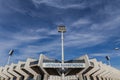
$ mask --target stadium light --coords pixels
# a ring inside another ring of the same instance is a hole
[[[59,27],[58,25],[58,32],[64,32],[62,33],[66,32],[66,27],[64,25],[60,25]]]
[[[60,25],[59,27],[58,25],[58,32],[62,33],[61,34],[61,42],[62,40],[61,45],[62,53],[61,60],[63,65],[64,63],[64,32],[66,32],[66,29],[64,25]],[[65,78],[64,70],[64,66],[62,66],[62,80],[65,80],[64,76]]]
[[[9,55],[7,63],[9,66],[10,62],[10,59],[13,54],[14,50],[10,50],[9,53]]]
[[[105,57],[108,63],[108,65],[110,65],[111,67],[110,56],[107,56]]]

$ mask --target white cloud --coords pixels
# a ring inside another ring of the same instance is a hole
[[[18,35],[13,37],[15,38],[15,39],[19,41],[25,42],[28,41],[28,42],[37,40],[45,38],[44,36],[36,36],[24,35]]]
[[[0,39],[0,46],[1,44],[0,49],[0,54],[1,52],[0,56],[1,55],[4,53],[6,53],[6,50],[11,50],[9,49],[17,48],[15,47],[21,44],[22,43],[16,40],[7,40],[1,41]]]
[[[73,46],[81,48],[90,47],[97,45],[104,42],[105,40],[106,42],[106,40],[105,36],[92,34],[90,33],[83,33],[85,34],[79,33],[73,33],[71,34],[66,36],[65,41],[66,41],[65,45],[69,47],[75,47]]]
[[[33,33],[35,32],[36,33],[42,32],[43,33],[47,33],[48,31],[48,29],[44,28],[40,28],[36,29],[33,29],[27,30]]]
[[[71,26],[79,26],[89,24],[91,23],[91,21],[87,19],[80,19],[78,20],[74,22],[73,22]]]
[[[111,53],[92,53],[94,54],[90,54],[90,56],[95,57],[100,57],[111,56]]]
[[[29,31],[32,33],[38,33],[40,36],[40,33],[48,36],[49,35],[54,35],[58,34],[57,29],[58,28],[54,29],[50,30],[51,29],[44,28],[40,28],[38,29],[30,29]],[[42,36],[42,35],[41,34],[41,36]]]
[[[117,15],[117,16],[113,18],[113,17],[109,19],[109,20],[102,23],[95,24],[93,23],[91,27],[92,30],[113,30],[119,28],[120,15]]]
[[[24,57],[24,59],[28,57],[34,57],[32,58],[39,56],[39,54],[42,54],[40,53],[45,54],[46,54],[46,53],[43,52],[50,52],[48,53],[47,54],[47,55],[48,55],[55,58],[55,57],[60,56],[60,53],[57,52],[60,52],[61,48],[60,50],[60,43],[59,45],[58,41],[53,41],[53,42],[42,45],[28,45],[24,47],[18,49],[20,49],[21,56],[23,56],[22,58],[20,57],[21,58],[17,57],[20,59],[23,59]],[[24,56],[24,55],[25,55],[26,56]],[[54,56],[53,57],[53,55],[54,55]]]
[[[107,52],[95,53],[88,54],[93,57],[101,57],[110,56],[111,58],[114,57],[120,57],[120,50],[115,51],[117,50],[108,50]]]
[[[36,6],[36,7],[41,4],[46,4],[46,5],[58,8],[64,8],[62,9],[73,8],[84,8],[85,6],[83,2],[83,0],[78,0],[80,1],[76,0],[72,1],[72,0],[67,1],[59,0],[32,0],[33,2]]]
[[[21,32],[14,34],[13,34],[12,38],[17,41],[24,42],[30,42],[43,39],[48,38],[49,38],[49,35],[52,34],[53,30],[50,30],[46,28],[39,28],[35,29],[28,29],[22,32]]]
[[[39,29],[41,28],[37,29],[32,30],[30,29],[28,30],[27,28],[27,31],[25,31],[14,34],[11,35],[11,34],[10,33],[8,34],[12,36],[10,38],[10,40],[5,39],[7,40],[2,39],[4,40],[0,40],[0,45],[3,45],[1,46],[0,47],[0,56],[8,56],[8,52],[5,52],[11,49],[14,49],[19,50],[19,54],[15,54],[13,60],[12,58],[12,62],[15,62],[17,60],[24,60],[28,58],[29,57],[35,58],[40,55],[37,53],[44,52],[52,52],[47,54],[47,55],[51,54],[56,53],[56,56],[58,56],[60,55],[56,52],[60,50],[55,48],[60,46],[58,42],[57,41],[57,40],[50,42],[49,41],[45,44],[43,46],[42,42],[41,45],[28,44],[34,42],[38,40],[41,40],[45,38],[49,38],[49,35],[52,35],[57,33],[53,31],[55,30],[49,30],[49,32],[47,28],[45,29],[43,28]],[[7,38],[8,36],[7,32],[4,36],[6,35]],[[17,56],[20,54],[22,56]],[[0,61],[4,60],[6,60],[1,58],[2,60]],[[1,61],[0,63],[3,64]],[[42,34],[39,34],[40,33]],[[23,47],[20,47],[21,46]],[[7,58],[6,59],[7,61]]]

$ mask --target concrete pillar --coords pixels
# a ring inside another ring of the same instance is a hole
[[[42,53],[39,58],[39,60],[38,64],[39,68],[43,71],[44,75],[43,73],[44,77],[44,79],[42,80],[48,80],[48,78],[49,74],[47,73],[43,67],[43,60],[46,56],[45,57]],[[42,76],[42,75],[41,74],[41,76]]]
[[[2,73],[4,69],[3,67],[0,67],[0,74],[1,80],[8,80],[9,78],[9,77]]]
[[[109,73],[103,76],[108,80],[110,80],[110,79],[113,75],[113,74],[112,70],[110,66],[107,66],[107,69]]]
[[[101,78],[103,78],[103,80],[106,80],[105,74],[106,75],[110,73],[107,71],[104,72],[98,76]]]
[[[102,80],[103,77],[100,75],[106,72],[105,71],[103,72],[98,75],[97,76],[99,80]]]
[[[28,80],[29,79],[29,75],[21,69],[25,68],[23,67],[25,66],[25,62],[23,62],[19,61],[17,67],[16,66],[15,71],[23,76],[24,76],[24,80]],[[22,80],[23,80],[23,79],[22,78]]]
[[[79,58],[85,60],[85,67],[82,71],[78,73],[78,76],[79,80],[83,80],[84,76],[83,78],[83,72],[89,68],[90,67],[90,63],[89,59],[87,55],[81,57]]]
[[[104,70],[102,66],[102,62],[98,62],[99,66],[98,64],[99,67],[99,70],[93,74],[92,75],[94,80],[97,80],[97,76],[98,78],[97,74],[98,75],[103,72],[104,72]]]
[[[104,76],[105,79],[108,80],[109,80],[111,74],[110,70],[109,73],[105,75]]]
[[[0,79],[3,80],[4,78],[5,77],[1,76],[3,68],[1,66],[0,68]]]
[[[9,68],[9,66],[7,64],[4,68],[3,72],[1,72],[10,78],[10,80],[12,80],[16,77],[14,76],[8,72]]]
[[[4,80],[6,79],[0,76],[0,80]]]
[[[33,63],[37,61],[38,60],[34,59],[28,58],[25,64],[24,70],[25,69],[30,73],[33,75],[33,79],[36,80],[37,80],[37,79],[39,75],[38,73],[33,70],[30,66],[31,61]]]
[[[39,73],[36,79],[37,80],[42,80],[42,77]]]
[[[112,67],[110,67],[111,73],[112,71],[111,79],[115,80],[117,78],[116,69]]]
[[[14,71],[17,66],[17,64],[14,64],[12,63],[8,71],[10,73],[16,77],[16,80],[20,80],[22,76],[17,73]]]
[[[98,75],[97,75],[99,79],[100,80],[102,79],[105,80],[104,76],[108,74],[109,72],[109,71],[108,67],[109,69],[108,65],[104,64],[102,64],[102,66],[104,70],[104,72],[103,72]]]
[[[44,79],[42,80],[48,80],[48,77],[50,77],[46,74],[44,74]]]
[[[91,74],[97,71],[98,69],[99,71],[99,68],[98,63],[96,59],[91,59],[90,61],[94,63],[94,67],[89,71],[85,74],[85,75],[87,79],[88,80],[92,80],[90,78]]]

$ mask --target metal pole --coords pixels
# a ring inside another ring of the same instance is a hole
[[[62,63],[64,63],[64,42],[63,31],[61,34],[62,46]]]
[[[11,56],[9,55],[7,63],[9,66]]]
[[[108,65],[111,66],[111,63],[109,59],[108,61]]]
[[[9,55],[7,63],[9,66],[10,62],[10,59],[13,54],[14,50],[10,50],[9,53]]]
[[[62,52],[61,59],[62,71],[61,76],[61,80],[65,80],[64,77],[65,77],[64,70],[64,32],[66,32],[66,29],[64,25],[60,25],[59,27],[58,25],[58,32],[61,32],[61,46]]]
[[[61,42],[62,47],[61,45],[62,51],[62,80],[64,80],[64,75],[65,77],[64,72],[64,65],[63,67],[64,61],[64,39],[63,30],[61,33],[61,38],[62,44]]]

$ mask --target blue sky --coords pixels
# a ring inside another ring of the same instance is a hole
[[[80,56],[86,54],[88,54],[90,58],[96,58],[104,63],[106,63],[105,56],[109,55],[111,58],[111,62],[112,66],[117,68],[120,69],[120,50],[116,50],[113,48],[120,47],[120,0],[13,0],[0,0],[0,54],[0,66],[2,66],[6,65],[8,56],[8,53],[10,49],[14,49],[15,51],[11,59],[11,63],[16,63],[21,60],[21,61],[25,61],[29,57],[38,59],[40,54],[42,53],[52,58],[61,59],[61,46],[60,33],[57,32],[57,27],[59,24],[63,24],[67,27],[67,32],[65,34],[65,59],[67,60],[79,57]]]

